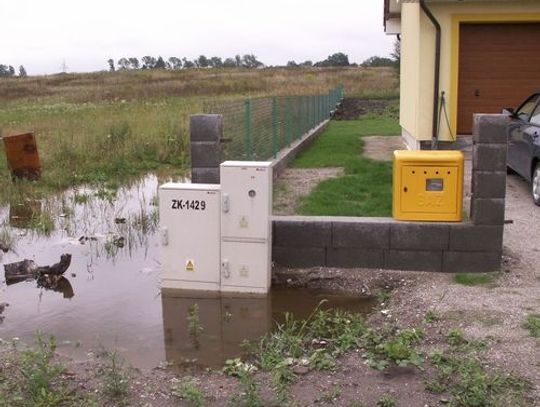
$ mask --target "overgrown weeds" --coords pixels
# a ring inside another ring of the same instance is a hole
[[[529,314],[526,318],[524,324],[523,323],[524,328],[528,330],[531,336],[535,338],[540,338],[540,314]]]
[[[106,360],[104,365],[100,369],[100,377],[104,395],[109,399],[126,406],[127,402],[125,399],[129,392],[130,387],[131,375],[128,368],[126,368],[124,360],[121,357],[116,350],[112,351],[104,350],[102,353]]]
[[[189,406],[196,407],[204,407],[206,404],[206,397],[204,393],[201,389],[199,380],[193,377],[186,377],[181,380],[179,384],[173,386],[172,391],[171,391],[174,396],[178,397],[187,402]]]
[[[69,405],[91,405],[94,401],[86,396],[82,396],[73,391],[67,389],[64,378],[65,366],[55,357],[56,343],[54,336],[44,340],[43,334],[38,333],[33,347],[25,350],[19,350],[15,345],[12,351],[8,353],[0,370],[0,406],[13,407],[49,407]]]
[[[462,285],[471,286],[489,285],[495,282],[498,276],[497,273],[456,273],[454,277],[455,282]]]
[[[6,253],[9,251],[13,251],[16,246],[17,238],[15,234],[11,230],[8,226],[2,225],[0,228],[0,251]],[[0,254],[1,259],[1,253]]]
[[[494,370],[488,370],[482,355],[486,348],[486,341],[470,341],[465,339],[461,331],[453,328],[446,337],[451,347],[445,350],[436,350],[429,355],[430,364],[435,368],[435,378],[426,383],[426,390],[435,393],[448,393],[452,396],[449,403],[453,407],[524,406],[528,405],[526,395],[530,387],[530,382],[509,374],[504,374]]]

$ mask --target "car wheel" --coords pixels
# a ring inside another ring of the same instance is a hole
[[[533,200],[536,205],[540,206],[540,163],[537,163],[533,172],[532,179],[532,183],[531,188],[532,192]]]

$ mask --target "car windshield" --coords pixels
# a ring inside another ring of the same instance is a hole
[[[518,110],[516,114],[519,118],[520,119],[525,121],[528,120],[537,103],[538,99],[540,95],[534,95],[528,99]]]

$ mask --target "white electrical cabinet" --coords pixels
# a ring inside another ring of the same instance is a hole
[[[221,200],[221,290],[227,292],[234,292],[266,294],[270,288],[271,278],[271,226],[272,186],[272,168],[270,162],[256,162],[228,161],[221,164],[220,168],[221,188],[222,193]]]
[[[166,183],[159,188],[159,209],[162,238],[162,287],[196,290],[220,291],[220,272],[220,186],[211,184],[198,184]]]

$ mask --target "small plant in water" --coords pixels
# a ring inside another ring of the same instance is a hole
[[[14,249],[16,245],[17,240],[16,235],[15,235],[11,232],[10,228],[6,226],[2,226],[1,228],[0,226],[0,251],[3,252],[7,252]]]
[[[29,228],[36,231],[38,234],[42,234],[48,237],[55,229],[55,225],[50,213],[46,212],[40,212],[32,215],[29,224]]]
[[[189,333],[193,338],[197,338],[202,332],[204,328],[202,326],[200,322],[199,306],[195,303],[188,308],[188,314],[187,318],[188,328]]]
[[[205,396],[202,390],[200,389],[198,380],[192,377],[186,377],[181,380],[180,384],[173,387],[172,392],[173,395],[182,399],[186,401],[190,406],[197,407],[204,407],[206,404],[205,400]]]

